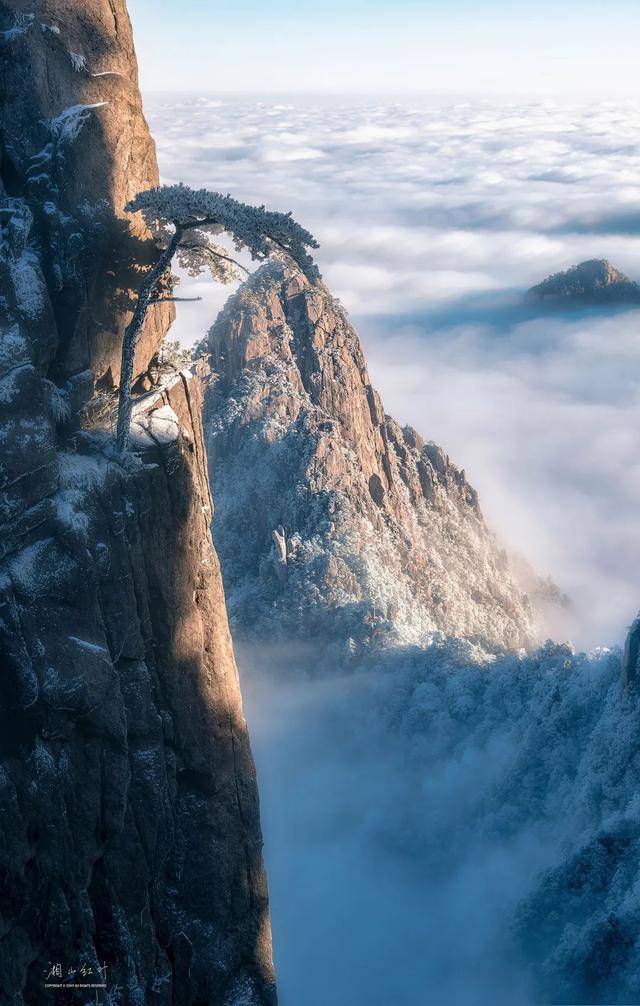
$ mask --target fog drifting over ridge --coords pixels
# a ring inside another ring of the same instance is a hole
[[[549,273],[590,257],[605,257],[634,278],[640,278],[639,106],[612,102],[586,107],[537,102],[526,105],[413,99],[394,104],[362,100],[215,99],[209,96],[148,96],[146,103],[164,180],[228,191],[240,199],[288,210],[322,242],[318,260],[329,288],[341,299],[363,341],[373,377],[388,411],[443,446],[476,486],[488,521],[511,547],[523,553],[540,573],[550,573],[575,602],[575,620],[565,629],[579,646],[620,641],[636,607],[640,544],[634,527],[640,498],[640,467],[637,452],[640,311],[624,310],[534,313],[521,304],[522,291]],[[202,293],[202,304],[182,306],[174,332],[190,343],[205,332],[228,293],[205,281],[184,281],[181,293]]]
[[[590,257],[604,257],[640,280],[637,108],[610,104],[591,109],[545,104],[415,103],[249,101],[180,96],[147,100],[164,180],[229,191],[241,199],[291,211],[322,242],[318,260],[327,283],[351,314],[387,411],[442,445],[476,485],[488,523],[574,597],[577,618],[570,630],[577,644],[621,642],[636,605],[640,550],[635,529],[640,490],[638,456],[638,310],[537,311],[523,303],[522,292],[549,273]],[[570,1001],[637,1002],[636,994],[562,998],[562,983],[607,912],[631,912],[636,932],[636,870],[628,888],[611,885],[611,904],[597,892],[584,898],[589,924],[565,926],[560,898],[553,944],[561,949],[546,997],[538,994],[516,926],[523,904],[537,934],[550,918],[526,900],[547,889],[541,869],[560,869],[614,820],[637,820],[636,707],[621,702],[619,653],[574,656],[567,647],[550,647],[519,662],[513,655],[485,665],[472,662],[464,643],[386,651],[360,666],[318,665],[317,652],[268,642],[254,648],[235,640],[259,781],[279,993],[283,1006],[407,1006]],[[175,331],[188,343],[206,331],[229,291],[185,278],[181,293],[201,293],[202,303],[182,306]]]

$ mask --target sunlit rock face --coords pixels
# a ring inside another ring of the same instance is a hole
[[[351,647],[378,639],[424,642],[435,632],[463,636],[486,647],[517,647],[532,642],[536,632],[531,602],[517,583],[509,558],[486,527],[474,489],[441,449],[386,415],[370,380],[361,345],[342,308],[322,284],[314,287],[276,262],[260,269],[230,300],[209,334],[201,366],[212,369],[206,401],[206,436],[217,503],[214,534],[220,552],[232,617],[244,633],[259,634],[266,628],[325,637]]]
[[[630,279],[607,261],[594,259],[583,262],[566,271],[554,274],[529,290],[528,298],[553,303],[581,303],[589,304],[640,303],[640,285]]]
[[[212,510],[200,418],[199,385],[188,372],[165,374],[160,384],[137,400],[132,431],[135,454],[116,455],[110,428],[88,404],[96,378],[115,374],[126,310],[114,292],[122,255],[128,270],[133,239],[116,217],[126,196],[157,178],[153,148],[140,109],[128,17],[121,1],[0,5],[3,128],[0,185],[0,827],[0,1001],[8,1006],[59,1003],[56,975],[106,973],[106,1002],[131,1004],[272,1004],[275,998],[256,786],[217,559],[208,529]],[[155,353],[168,316],[157,315],[142,343],[139,368]],[[118,76],[92,78],[88,71],[113,73]]]
[[[155,253],[141,220],[128,218],[123,206],[139,191],[159,183],[155,147],[143,115],[131,27],[124,0],[89,0],[77,4],[62,0],[3,0],[0,4],[0,83],[4,132],[2,158],[3,194],[27,199],[34,215],[34,234],[52,253],[43,259],[43,272],[60,335],[51,348],[51,365],[60,380],[91,367],[95,380],[107,387],[118,383],[122,334],[129,316],[132,288],[137,281],[135,262],[148,261]],[[173,315],[170,303],[154,306],[137,349],[136,374],[142,373],[153,356]]]

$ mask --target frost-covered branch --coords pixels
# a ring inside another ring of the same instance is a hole
[[[313,283],[320,275],[307,249],[316,249],[318,245],[313,236],[295,221],[291,214],[268,211],[264,206],[256,207],[237,201],[230,196],[204,190],[193,190],[184,184],[149,189],[139,195],[126,206],[132,212],[140,211],[149,227],[168,227],[171,223],[212,235],[226,233],[232,237],[236,250],[247,250],[253,260],[265,260],[277,252],[284,253]]]
[[[68,55],[69,55],[72,67],[75,72],[79,72],[87,69],[86,59],[83,55],[69,50]]]
[[[84,71],[89,77],[96,78],[110,76],[125,77],[125,75],[118,71],[107,71],[93,72],[89,70],[86,58],[84,55],[69,50],[68,53],[74,71],[79,72]]]
[[[156,297],[150,300],[148,304],[153,304],[171,302],[196,302],[202,300],[201,296],[189,297],[161,296],[163,297]]]
[[[131,391],[136,344],[149,306],[168,301],[187,300],[162,291],[162,283],[175,255],[179,264],[194,278],[207,271],[218,281],[225,284],[238,279],[249,271],[222,247],[211,240],[214,235],[228,234],[237,251],[246,251],[253,260],[262,261],[272,256],[283,257],[299,268],[312,283],[319,278],[319,272],[308,250],[318,248],[317,241],[288,214],[279,213],[242,203],[228,196],[202,189],[197,191],[181,184],[154,188],[141,193],[126,205],[127,212],[140,212],[162,250],[157,262],[146,276],[140,289],[134,313],[123,340],[117,439],[119,451],[127,449],[132,408]]]
[[[224,248],[211,242],[205,233],[196,229],[190,230],[183,240],[178,250],[178,264],[185,269],[190,276],[199,276],[206,268],[211,273],[212,278],[224,284],[240,279],[242,274],[249,275],[249,271],[235,259],[227,254]]]
[[[48,128],[55,139],[69,143],[75,140],[90,117],[93,110],[106,106],[109,102],[100,102],[91,104],[78,104],[67,108],[48,123]]]

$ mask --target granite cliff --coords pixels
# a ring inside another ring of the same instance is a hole
[[[121,338],[129,314],[134,275],[155,253],[142,224],[123,220],[124,201],[158,180],[155,152],[141,109],[130,23],[123,0],[0,2],[0,225],[0,524],[0,1000],[10,1006],[60,1002],[55,984],[75,969],[106,980],[105,1002],[112,1004],[265,1004],[275,1002],[266,883],[262,861],[257,791],[217,558],[208,530],[212,507],[203,444],[198,386],[188,371],[157,373],[157,353],[172,316],[169,305],[155,306],[137,350],[136,375],[141,378],[132,431],[135,453],[116,455],[108,421],[111,390],[118,382]]]
[[[518,647],[533,641],[536,629],[531,602],[517,581],[511,561],[486,527],[474,488],[440,448],[386,415],[371,382],[360,343],[343,310],[323,284],[313,285],[274,262],[257,271],[227,304],[204,343],[199,368],[212,371],[206,399],[205,430],[217,505],[213,534],[219,548],[232,618],[242,634],[256,637],[277,627],[281,634],[330,639],[352,647],[375,640],[424,642],[435,632],[465,637],[487,648]]]

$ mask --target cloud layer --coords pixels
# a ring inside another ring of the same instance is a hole
[[[583,646],[620,640],[639,600],[640,541],[636,529],[640,504],[638,311],[535,312],[523,302],[522,292],[547,274],[589,257],[605,257],[640,280],[640,201],[637,192],[639,109],[629,106],[572,107],[552,105],[306,103],[232,101],[180,97],[148,102],[164,179],[217,189],[293,213],[322,242],[319,259],[326,281],[352,314],[387,409],[442,445],[476,484],[489,522],[541,572],[550,572],[575,601],[573,624],[563,627]],[[441,653],[404,650],[385,654],[364,671],[317,668],[317,655],[283,647],[237,648],[259,774],[277,968],[283,1005],[414,1006],[429,1001],[458,1006],[537,1001],[513,938],[512,924],[519,900],[536,889],[540,869],[561,863],[568,847],[590,838],[613,812],[636,818],[635,706],[620,704],[618,657],[602,653],[588,659],[552,647],[520,663],[510,656],[489,667],[473,665],[462,644],[448,643]],[[182,306],[176,330],[186,343],[202,336],[228,293],[206,282],[184,281],[204,296],[202,304]],[[564,968],[583,932],[574,926],[557,961]]]
[[[581,646],[620,640],[637,606],[640,539],[635,530],[640,497],[638,449],[639,311],[531,314],[521,304],[522,291],[549,273],[590,257],[603,257],[640,279],[639,106],[609,103],[585,107],[546,103],[519,104],[408,102],[404,103],[222,100],[181,96],[153,96],[147,102],[164,179],[231,192],[238,198],[291,211],[322,243],[318,259],[327,283],[349,311],[363,339],[373,375],[388,410],[443,446],[477,486],[488,521],[542,573],[550,573],[575,601],[574,619],[566,629]],[[202,305],[183,307],[175,330],[186,343],[202,336],[228,293],[203,281],[188,281],[204,298]]]
[[[583,965],[598,953],[595,921],[612,912],[637,930],[637,869],[602,893],[601,860],[568,874],[567,889],[581,899],[580,912],[544,910],[555,894],[545,868],[561,867],[573,852],[624,821],[628,830],[639,819],[635,760],[637,707],[620,701],[619,656],[605,652],[588,659],[552,645],[521,662],[509,656],[487,666],[474,663],[464,646],[448,644],[425,651],[399,649],[368,657],[367,667],[318,666],[318,654],[289,647],[238,648],[246,705],[259,772],[278,978],[283,1006],[426,1006],[478,1006],[552,1002],[633,1002],[637,996],[637,953],[620,954],[613,977],[603,966],[601,979],[608,996],[579,994]],[[527,942],[552,945],[553,957],[549,975],[537,966]],[[542,910],[520,912],[520,902],[541,893]],[[513,925],[518,917],[524,922],[520,940]],[[540,979],[552,989],[541,995]]]

